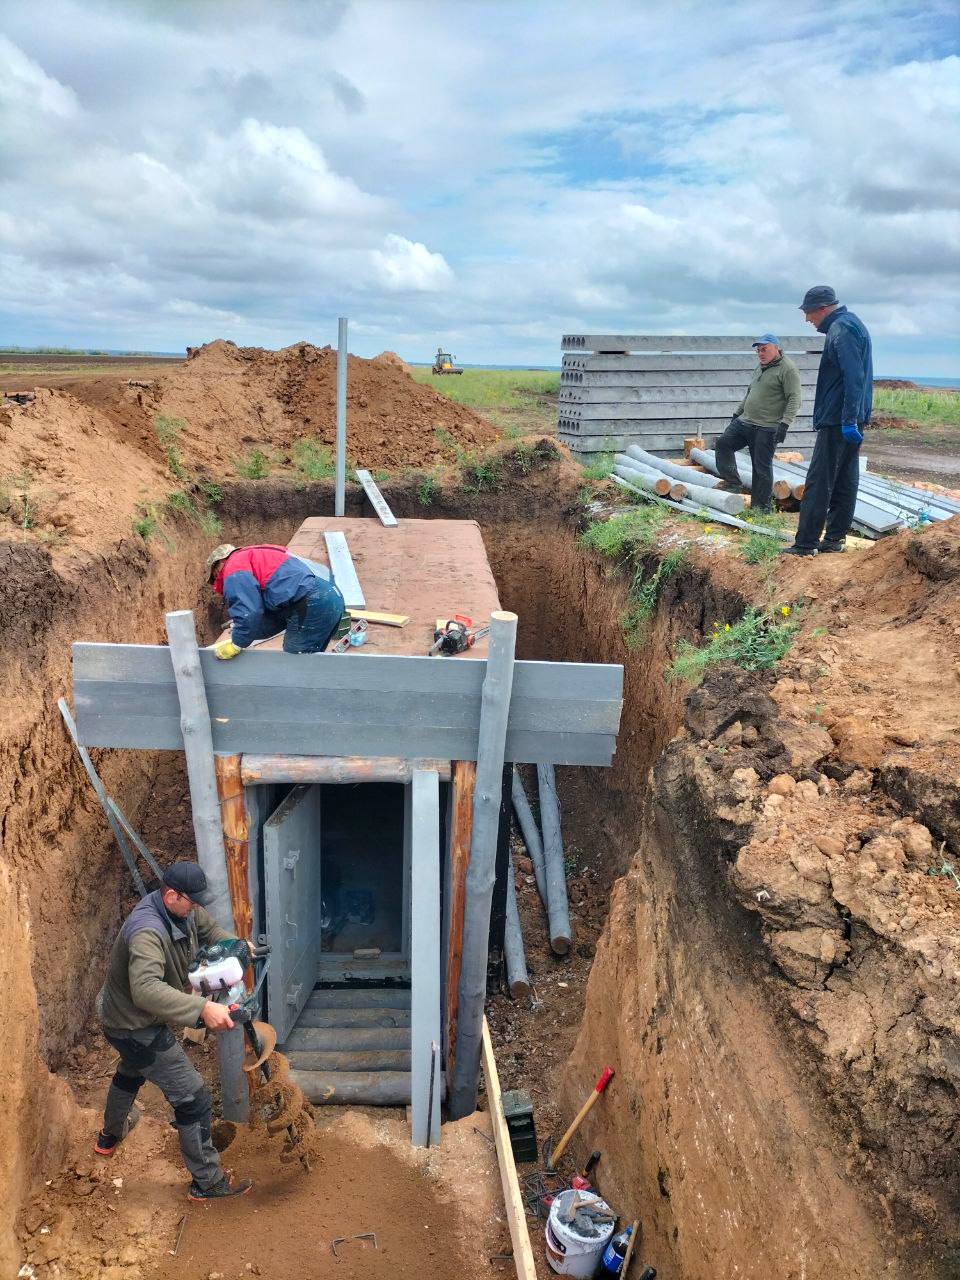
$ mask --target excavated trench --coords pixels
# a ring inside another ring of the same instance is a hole
[[[709,568],[688,565],[665,584],[643,646],[627,650],[617,621],[627,599],[623,577],[578,547],[575,478],[543,457],[543,475],[518,474],[492,494],[440,488],[428,510],[417,501],[415,480],[388,488],[397,515],[475,518],[480,522],[503,604],[520,615],[518,657],[626,663],[625,704],[616,760],[611,771],[560,770],[565,836],[589,864],[592,896],[610,904],[584,999],[568,1016],[549,1086],[568,1118],[606,1061],[617,1067],[617,1082],[585,1128],[581,1150],[602,1149],[600,1187],[627,1217],[641,1217],[645,1256],[666,1277],[825,1277],[841,1266],[851,1276],[955,1273],[921,1270],[930,1253],[906,1186],[912,1168],[947,1220],[946,1194],[925,1156],[890,1160],[878,1140],[856,1135],[855,1106],[823,1073],[792,1016],[766,985],[772,968],[759,917],[730,891],[728,864],[749,828],[743,778],[739,798],[721,788],[696,740],[710,740],[721,722],[756,726],[764,744],[771,678],[732,679],[706,696],[699,723],[677,739],[686,712],[681,690],[662,676],[678,637],[697,639],[715,619],[739,617],[745,602]],[[133,901],[115,849],[56,712],[56,696],[70,688],[69,645],[75,639],[160,642],[166,609],[192,607],[210,634],[219,616],[206,590],[195,587],[209,540],[184,523],[174,549],[153,554],[128,542],[92,563],[55,572],[45,550],[25,543],[0,546],[0,572],[17,594],[4,622],[4,687],[21,693],[5,705],[0,765],[4,857],[0,867],[0,961],[7,1071],[0,1080],[0,1182],[9,1186],[0,1221],[0,1267],[12,1275],[24,1254],[16,1240],[17,1215],[35,1181],[58,1169],[79,1120],[64,1078],[95,1035],[92,1004],[117,923]],[[191,852],[192,832],[181,761],[170,755],[102,751],[96,760],[109,790],[163,859]],[[226,485],[220,515],[231,541],[286,541],[305,516],[331,508],[329,489],[263,481]],[[783,743],[757,767],[762,779],[783,763]],[[579,925],[580,954],[594,950],[589,926]],[[919,1102],[920,1145],[929,1138],[929,1114]],[[536,1014],[519,1013],[536,1044]],[[362,514],[353,493],[346,514]]]

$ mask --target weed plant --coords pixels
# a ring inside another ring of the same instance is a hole
[[[712,633],[702,645],[696,646],[684,640],[680,641],[675,659],[667,670],[666,680],[698,683],[712,666],[727,660],[750,672],[770,669],[789,652],[799,625],[788,606],[782,606],[779,610],[751,608],[736,623],[723,625],[715,623]]]
[[[162,527],[157,508],[154,504],[140,503],[137,506],[137,517],[133,522],[133,529],[144,541],[148,541],[151,536],[160,532]]]
[[[417,500],[423,506],[430,506],[436,498],[438,491],[438,482],[436,477],[432,475],[428,475],[419,484],[416,491]]]
[[[246,479],[257,480],[265,478],[269,475],[271,470],[270,459],[262,450],[255,449],[248,456],[233,459],[233,465],[240,476]]]
[[[179,490],[168,493],[167,503],[173,510],[193,517],[197,517],[197,512],[190,494],[183,490]]]
[[[583,467],[582,472],[584,478],[593,481],[602,481],[608,478],[614,466],[614,455],[610,453],[601,453],[594,456],[590,464]]]
[[[761,533],[750,533],[743,536],[740,546],[744,560],[749,564],[755,565],[770,564],[778,559],[782,543],[777,539]]]
[[[636,648],[643,640],[663,584],[673,577],[685,560],[685,549],[681,547],[672,550],[661,560],[653,574],[644,581],[643,566],[638,566],[631,586],[629,607],[621,613],[619,622],[629,648]]]
[[[153,424],[155,433],[159,441],[165,445],[175,442],[186,425],[185,419],[164,414],[158,414],[154,417]]]
[[[462,471],[462,486],[467,492],[476,493],[492,492],[499,488],[502,480],[502,459],[498,458],[478,459],[471,455],[467,455],[467,461]]]
[[[199,526],[202,533],[206,536],[212,538],[218,537],[222,534],[223,528],[222,522],[213,510],[208,509],[202,512],[199,522]]]
[[[336,470],[335,461],[330,449],[310,439],[296,441],[291,452],[291,459],[300,479],[304,481],[316,482],[335,478]],[[258,475],[249,478],[263,478]]]
[[[204,481],[199,484],[198,488],[210,505],[218,505],[222,500],[223,495],[221,486],[213,482]]]
[[[618,561],[635,548],[647,549],[653,546],[658,531],[666,518],[667,510],[651,504],[612,516],[608,520],[592,522],[580,536],[581,546]]]

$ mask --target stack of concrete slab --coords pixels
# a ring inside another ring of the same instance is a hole
[[[657,454],[681,453],[686,437],[703,437],[711,445],[723,430],[744,395],[758,361],[748,336],[564,335],[557,436],[577,455],[622,451],[634,444]],[[801,409],[782,448],[799,450],[806,458],[813,447],[812,410],[823,335],[813,334],[781,338],[784,352],[799,368],[803,397]]]

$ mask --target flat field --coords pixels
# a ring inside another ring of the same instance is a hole
[[[127,354],[118,356],[72,352],[50,352],[32,353],[0,350],[0,393],[31,391],[35,386],[66,387],[95,378],[116,377],[148,380],[161,370],[183,363],[185,357]]]
[[[560,381],[559,371],[478,369],[467,369],[460,375],[433,375],[428,368],[412,367],[411,374],[417,382],[430,386],[448,398],[473,409],[499,427],[507,437],[517,437],[528,434],[554,434],[556,427],[557,403]]]

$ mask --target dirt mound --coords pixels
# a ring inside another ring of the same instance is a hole
[[[893,379],[875,379],[873,384],[875,388],[890,389],[917,389],[918,384],[909,380]]]
[[[410,366],[406,364],[398,354],[389,350],[380,353],[372,359],[374,363],[382,363],[399,369],[408,375],[411,373]]]

